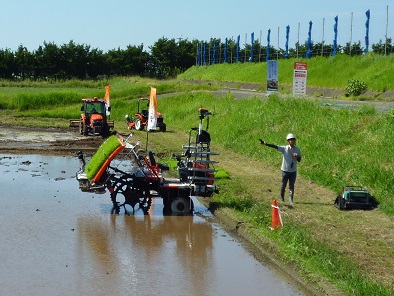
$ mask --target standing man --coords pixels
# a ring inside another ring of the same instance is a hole
[[[293,204],[294,188],[295,183],[297,174],[297,162],[301,162],[301,153],[298,147],[295,146],[296,138],[294,134],[290,133],[285,137],[289,144],[285,146],[278,146],[273,144],[269,144],[264,141],[260,139],[261,145],[265,145],[272,148],[276,149],[283,154],[281,169],[282,171],[282,180],[281,189],[280,193],[282,202],[284,202],[285,189],[289,181],[289,201],[291,205]]]

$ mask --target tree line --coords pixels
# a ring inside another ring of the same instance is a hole
[[[150,77],[162,79],[173,77],[194,65],[199,61],[202,54],[198,49],[202,43],[197,40],[189,41],[185,39],[181,40],[169,39],[162,37],[149,48],[150,52],[144,50],[143,45],[137,46],[128,45],[126,49],[113,49],[106,52],[84,44],[77,44],[73,41],[59,46],[52,42],[46,42],[36,50],[30,52],[21,44],[16,51],[5,49],[0,49],[0,79],[13,80],[42,80],[53,79],[57,80],[80,79],[96,79],[101,77],[120,76],[133,76]],[[267,55],[267,47],[260,44],[258,40],[252,45],[246,44],[243,49],[236,49],[237,45],[234,40],[230,40],[226,46],[220,39],[212,39],[205,43],[204,64],[247,62],[265,62]],[[307,43],[288,49],[289,54],[285,56],[283,49],[277,49],[271,46],[268,48],[271,59],[303,57],[307,49]],[[360,55],[364,53],[360,41],[352,45],[347,43],[344,47],[338,46],[338,53],[353,55]],[[331,56],[333,46],[319,43],[312,44],[312,56]],[[391,39],[387,39],[385,43],[372,44],[372,52],[379,54],[390,54],[394,52]],[[240,59],[235,59],[236,52]]]
[[[15,80],[23,80],[28,79],[37,80],[54,79],[58,80],[77,79],[93,79],[112,76],[132,76],[136,75],[144,77],[166,78],[174,76],[191,67],[195,62],[195,43],[184,40],[177,42],[173,39],[160,38],[151,48],[150,54],[143,49],[143,45],[137,46],[128,45],[126,49],[115,49],[104,52],[99,49],[83,44],[77,44],[73,41],[59,46],[52,42],[46,42],[36,50],[30,52],[21,44],[15,52],[8,49],[0,49],[0,79]]]

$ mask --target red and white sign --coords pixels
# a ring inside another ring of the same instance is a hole
[[[306,62],[295,62],[294,65],[293,87],[293,95],[305,95],[306,93],[307,72],[307,66],[308,66]]]

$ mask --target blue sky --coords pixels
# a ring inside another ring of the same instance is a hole
[[[72,40],[78,44],[84,44],[105,51],[118,48],[125,49],[128,45],[137,46],[143,44],[146,51],[160,38],[176,39],[181,38],[191,40],[207,41],[211,38],[231,38],[236,39],[240,34],[241,44],[251,43],[250,36],[253,31],[256,40],[261,38],[263,45],[266,45],[267,31],[271,29],[271,46],[285,48],[285,27],[290,26],[289,46],[293,48],[299,37],[301,44],[308,39],[309,22],[313,21],[312,40],[319,43],[323,40],[328,44],[333,44],[334,34],[334,17],[338,14],[338,44],[343,45],[351,41],[355,42],[360,41],[364,48],[366,12],[369,8],[371,12],[369,37],[371,45],[385,39],[388,7],[388,26],[387,37],[394,37],[394,4],[390,4],[391,0],[352,1],[348,0],[314,1],[309,0],[289,1],[235,1],[213,0],[185,1],[179,0],[152,0],[148,1],[120,0],[105,1],[101,0],[16,0],[2,2],[0,9],[0,49],[17,50],[19,45],[24,45],[30,52],[47,42],[53,42],[59,46]]]

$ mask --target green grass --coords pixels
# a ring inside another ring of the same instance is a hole
[[[337,250],[330,248],[323,244],[313,239],[306,230],[296,226],[288,225],[285,230],[278,232],[267,232],[267,236],[275,236],[275,240],[283,246],[286,258],[292,262],[297,262],[297,264],[302,265],[304,270],[310,274],[314,274],[314,281],[318,281],[320,276],[328,276],[328,280],[335,283],[338,287],[349,295],[391,295],[392,289],[378,283],[372,278],[365,276],[359,269],[355,263],[342,255]]]

